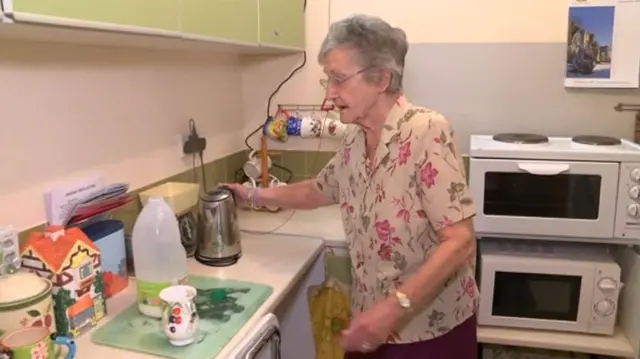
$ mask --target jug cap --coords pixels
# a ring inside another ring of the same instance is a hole
[[[233,192],[226,186],[220,186],[213,189],[205,192],[201,195],[202,199],[208,202],[218,202],[226,200],[233,197]]]
[[[219,288],[213,288],[209,295],[212,301],[217,302],[223,302],[227,300],[227,294],[225,289]]]

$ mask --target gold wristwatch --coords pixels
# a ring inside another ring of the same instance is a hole
[[[408,296],[404,293],[395,290],[394,295],[398,303],[402,308],[406,310],[410,310],[412,306],[411,301]]]

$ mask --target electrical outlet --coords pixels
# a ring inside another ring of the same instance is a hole
[[[184,143],[188,140],[189,136],[188,134],[180,134],[177,139],[178,145],[178,151],[180,158],[186,158],[190,156],[190,155],[184,153],[183,151],[184,147]]]

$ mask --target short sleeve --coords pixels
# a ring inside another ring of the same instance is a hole
[[[428,128],[424,129],[416,142],[416,152],[418,159],[415,165],[415,181],[417,189],[417,194],[422,206],[424,213],[435,231],[476,215],[475,205],[467,185],[463,162],[453,135],[453,131],[448,121],[441,114],[435,114],[430,116]]]
[[[315,178],[315,184],[317,189],[327,198],[331,200],[337,205],[339,202],[339,184],[337,171],[342,159],[341,151],[337,151],[336,153]]]

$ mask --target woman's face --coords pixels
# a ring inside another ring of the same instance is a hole
[[[380,95],[385,91],[380,85],[371,84],[363,79],[363,72],[367,71],[367,68],[363,68],[357,64],[356,55],[353,50],[345,49],[336,49],[329,52],[324,59],[324,72],[328,77],[322,82],[326,89],[325,97],[329,100],[331,100],[340,112],[340,121],[347,124],[358,123],[368,115],[369,111],[375,104]]]

